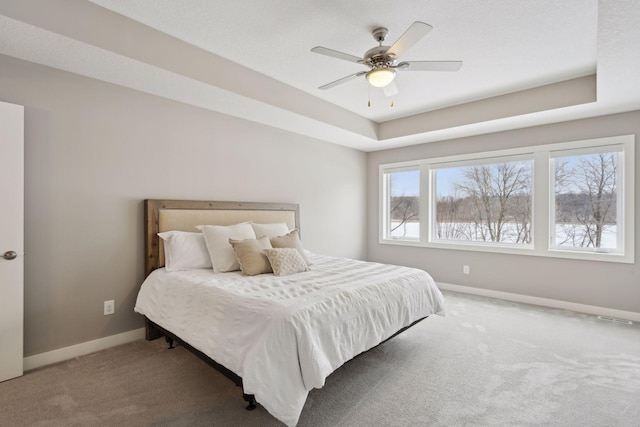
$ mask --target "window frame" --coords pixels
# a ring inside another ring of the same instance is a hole
[[[409,244],[414,243],[419,243],[422,239],[423,228],[422,221],[422,196],[423,184],[421,180],[422,176],[422,168],[418,165],[409,163],[409,164],[396,167],[386,168],[385,171],[380,174],[380,187],[383,188],[384,195],[390,195],[391,179],[390,174],[402,172],[407,172],[418,171],[420,180],[419,185],[419,208],[420,236],[417,240],[413,238],[394,238],[390,237],[391,221],[391,213],[389,210],[390,202],[390,198],[385,196],[381,212],[382,212],[382,219],[380,222],[380,235],[383,236],[386,241],[398,241]]]
[[[554,241],[554,229],[557,224],[555,218],[555,188],[556,184],[555,175],[556,160],[564,157],[588,155],[603,153],[618,153],[617,161],[618,165],[616,176],[616,225],[621,221],[622,227],[616,227],[616,240],[619,242],[616,248],[612,253],[623,254],[625,247],[625,238],[624,234],[625,223],[624,214],[625,166],[625,150],[623,144],[609,144],[592,147],[582,147],[574,149],[567,149],[551,151],[549,157],[550,175],[550,201],[549,250],[553,251],[599,252],[611,252],[607,249],[586,248],[556,245]],[[618,197],[621,193],[624,197]]]
[[[635,229],[634,209],[635,205],[635,135],[622,135],[602,138],[557,143],[509,149],[392,163],[379,165],[379,215],[379,244],[396,245],[499,253],[625,263],[634,263]],[[433,179],[432,171],[450,165],[464,165],[476,162],[490,163],[493,159],[520,160],[524,158],[531,158],[533,162],[532,169],[532,245],[519,245],[489,242],[461,241],[449,241],[435,239],[435,183]],[[621,212],[622,229],[617,232],[622,237],[622,253],[590,251],[590,250],[553,247],[549,226],[553,223],[551,207],[555,196],[555,172],[551,167],[552,154],[563,151],[598,150],[608,146],[621,146],[620,164],[622,169],[618,195]],[[384,182],[385,173],[403,170],[420,170],[420,191],[419,195],[420,211],[420,241],[385,238],[386,227],[388,190]]]
[[[532,193],[531,198],[532,203],[531,220],[532,230],[533,228],[533,214],[535,207],[535,203],[533,199],[533,186],[534,158],[533,153],[524,153],[505,156],[485,157],[475,160],[467,160],[451,162],[430,163],[429,170],[431,183],[430,204],[431,213],[430,218],[437,218],[437,179],[435,176],[438,170],[446,169],[499,164],[504,163],[531,162]],[[446,244],[453,243],[474,245],[481,246],[490,246],[529,249],[533,248],[533,242],[529,244],[519,244],[507,242],[496,242],[465,240],[442,239],[437,237],[437,220],[433,220],[429,225],[431,227],[429,237],[430,243],[442,243]]]

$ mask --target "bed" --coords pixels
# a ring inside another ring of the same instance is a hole
[[[157,233],[172,231],[196,232],[196,226],[207,225],[232,226],[239,223],[274,224],[283,222],[288,230],[300,229],[299,205],[291,204],[159,200],[145,200],[145,268],[147,276],[138,294],[135,311],[145,316],[147,340],[165,336],[172,347],[176,340],[242,387],[251,410],[257,402],[278,419],[290,427],[297,423],[310,389],[322,387],[327,376],[344,363],[387,340],[432,314],[444,315],[444,301],[432,278],[422,270],[313,254],[305,250],[306,259],[311,265],[299,273],[280,276],[271,273],[246,276],[240,271],[216,272],[210,267],[167,272],[163,245]]]

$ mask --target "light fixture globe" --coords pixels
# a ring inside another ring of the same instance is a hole
[[[378,88],[382,88],[390,84],[394,80],[396,73],[395,69],[388,68],[376,68],[369,71],[366,75],[368,82],[373,86]]]

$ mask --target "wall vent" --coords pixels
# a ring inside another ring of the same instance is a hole
[[[633,322],[629,320],[625,319],[620,319],[607,316],[598,315],[597,318],[600,320],[615,323],[619,323],[629,325],[633,325]]]

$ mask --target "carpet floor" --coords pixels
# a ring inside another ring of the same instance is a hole
[[[640,426],[640,326],[604,322],[589,315],[445,291],[447,317],[433,316],[391,340],[346,364],[331,375],[323,388],[311,391],[299,422],[300,426]],[[22,377],[0,383],[0,426],[283,426],[260,406],[255,411],[245,411],[240,388],[180,346],[168,351],[163,339],[150,342],[138,341],[29,372]]]

